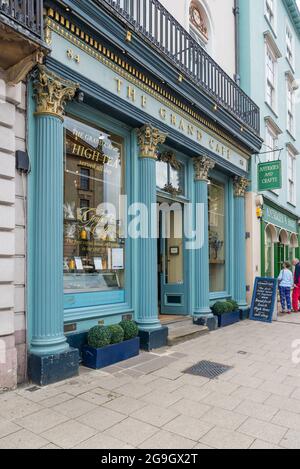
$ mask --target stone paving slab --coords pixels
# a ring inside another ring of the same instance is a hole
[[[292,361],[292,343],[300,338],[300,325],[282,322],[267,324],[246,321],[170,348],[164,348],[151,353],[143,353],[138,357],[102,370],[81,369],[79,377],[41,389],[33,385],[24,386],[13,392],[0,395],[0,448],[43,448],[47,449],[66,448],[104,449],[111,448],[179,449],[183,448],[206,449],[300,449],[300,365]],[[233,367],[230,371],[214,380],[188,375],[183,371],[202,360],[209,360]]]

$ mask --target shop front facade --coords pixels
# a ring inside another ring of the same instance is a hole
[[[245,196],[248,185],[250,156],[260,148],[261,140],[253,123],[243,123],[187,81],[177,68],[166,61],[166,68],[170,68],[170,79],[165,81],[158,63],[154,68],[157,53],[144,39],[134,35],[114,12],[98,7],[92,2],[85,14],[71,1],[73,14],[49,3],[46,21],[46,37],[52,52],[32,76],[28,95],[29,118],[29,140],[32,168],[29,183],[29,248],[28,339],[30,344],[29,367],[31,380],[43,384],[77,374],[79,353],[89,329],[98,324],[113,324],[127,318],[133,318],[139,325],[142,348],[148,350],[166,345],[168,329],[161,324],[161,315],[191,316],[197,324],[216,326],[210,306],[219,299],[235,298],[241,309],[246,307],[246,259],[235,254],[245,250]],[[228,84],[238,93],[238,88],[228,77]],[[116,34],[113,41],[110,34],[115,28]],[[123,50],[118,44],[123,40]]]
[[[291,263],[294,259],[299,257],[299,243],[298,239],[299,231],[298,218],[293,214],[281,209],[269,200],[265,200],[264,207],[264,213],[262,221],[262,234],[261,232],[262,245],[261,249],[262,255],[262,275],[268,277],[278,277],[281,270],[283,262],[288,261]]]

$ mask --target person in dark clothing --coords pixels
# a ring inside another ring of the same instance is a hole
[[[300,291],[300,264],[299,259],[295,259],[293,262],[293,266],[295,267],[294,280],[293,300],[293,311],[295,312],[299,312]]]

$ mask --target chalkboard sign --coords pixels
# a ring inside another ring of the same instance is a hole
[[[251,320],[266,322],[272,323],[277,291],[277,280],[273,278],[256,278],[251,308],[250,317]]]

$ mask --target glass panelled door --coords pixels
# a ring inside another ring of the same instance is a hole
[[[159,221],[159,270],[159,292],[160,314],[183,315],[187,314],[185,291],[185,265],[183,223],[183,205],[178,203],[171,205],[164,203],[164,209],[160,210]]]

